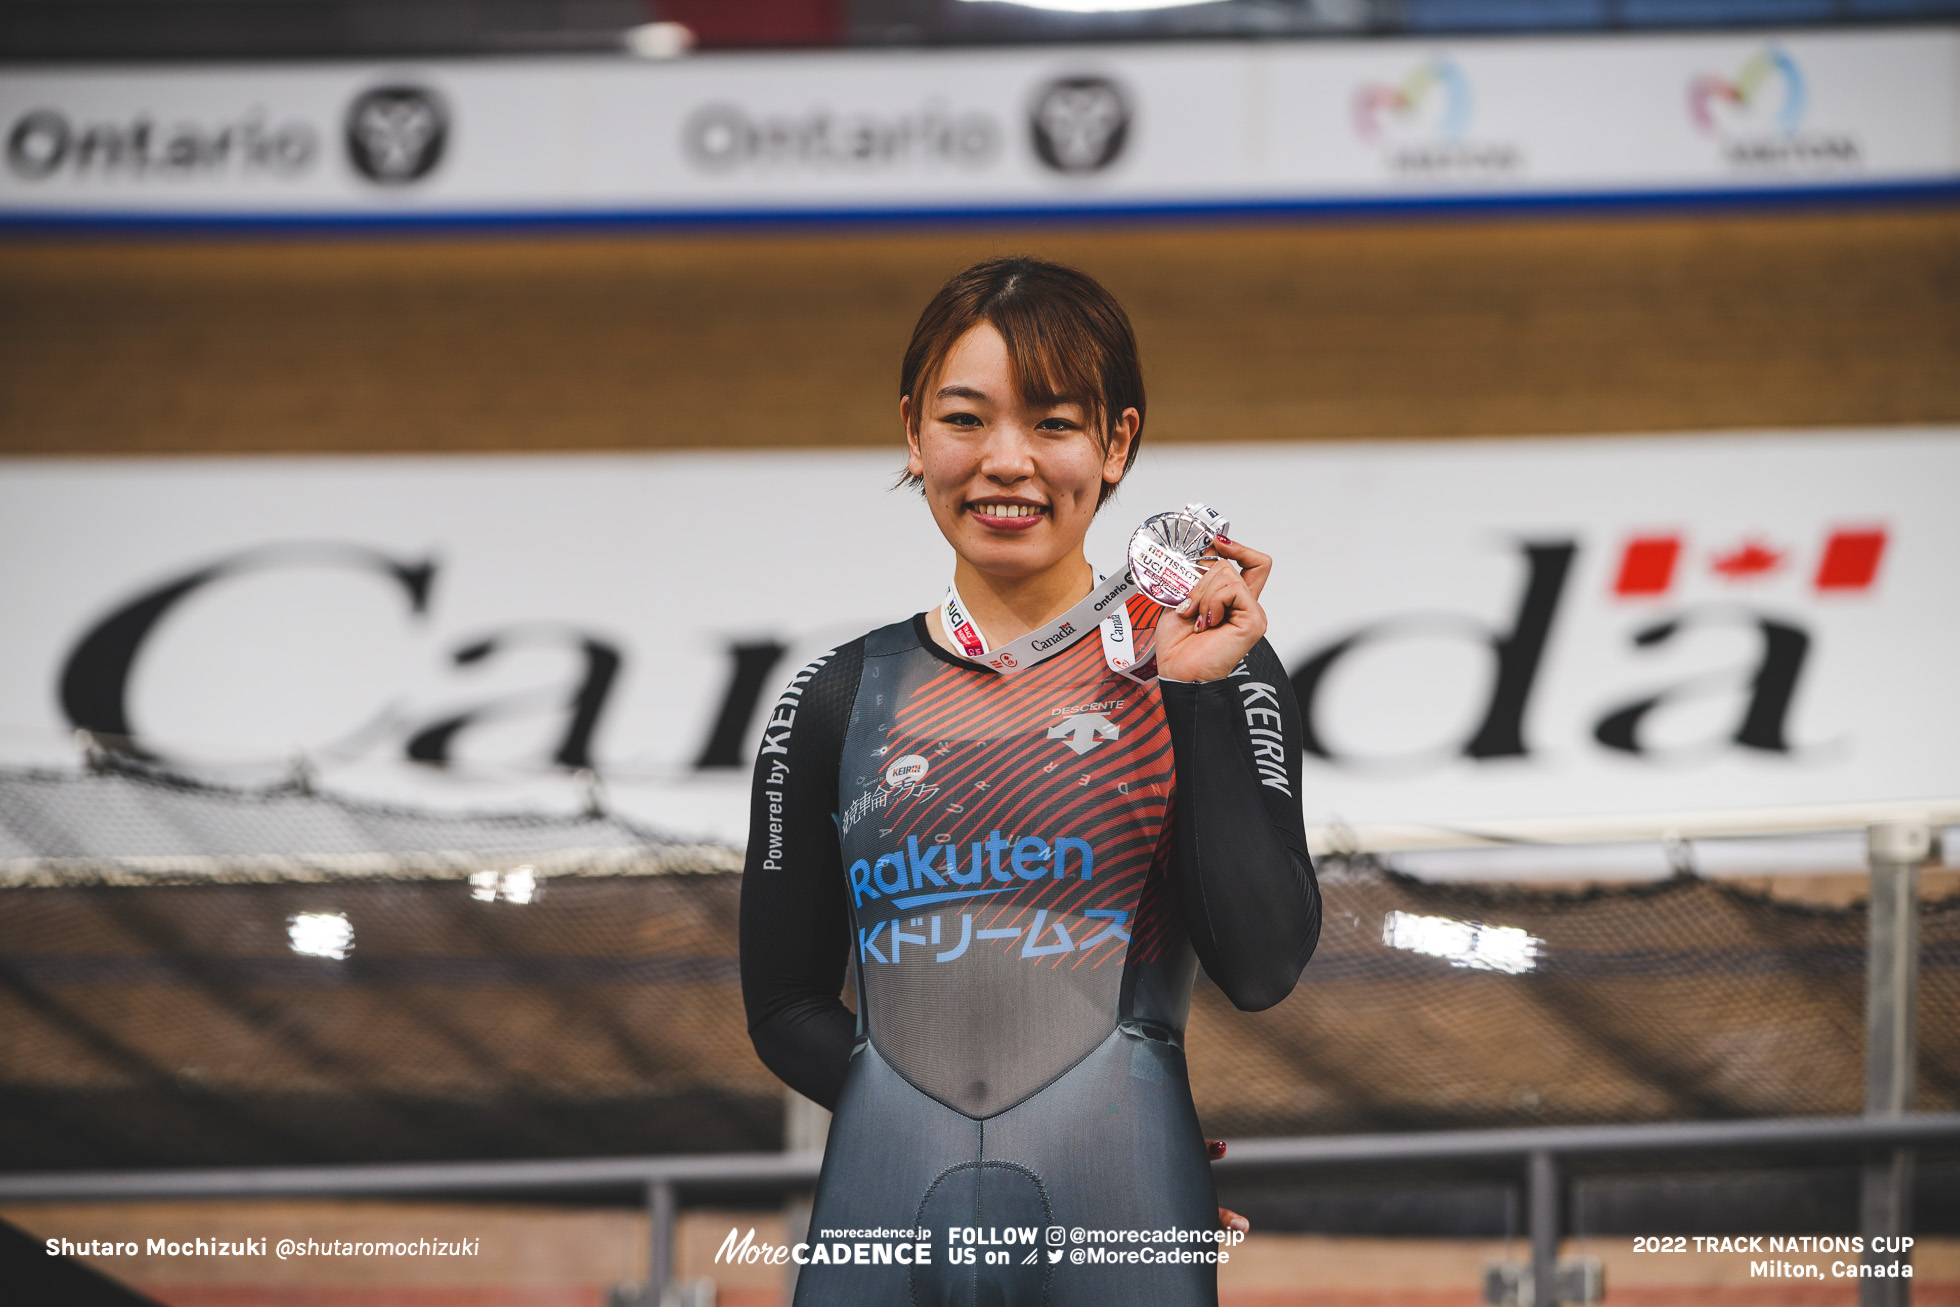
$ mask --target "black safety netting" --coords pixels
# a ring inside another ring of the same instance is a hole
[[[410,809],[315,792],[304,774],[280,785],[253,789],[223,786],[111,755],[101,755],[88,773],[0,768],[0,888],[40,885],[280,882],[386,878],[464,878],[482,871],[529,867],[534,875],[604,875],[739,870],[740,854],[721,846],[679,842],[602,809],[594,790],[592,810],[576,817],[525,813],[454,813]]]
[[[571,1156],[780,1148],[784,1092],[748,1046],[738,988],[736,852],[673,842],[617,817],[452,817],[368,806],[294,787],[232,791],[129,767],[94,774],[0,771],[0,1167],[14,1169]],[[1865,909],[1798,903],[1700,878],[1581,892],[1427,883],[1358,857],[1322,860],[1326,929],[1296,994],[1268,1013],[1239,1013],[1201,979],[1187,1043],[1197,1103],[1208,1133],[1229,1136],[1857,1112],[1862,1104]],[[1926,903],[1921,919],[1920,1109],[1960,1107],[1960,896]]]
[[[1208,1128],[1229,1133],[1477,1127],[1856,1113],[1863,1109],[1867,926],[1864,902],[1840,906],[1785,901],[1762,891],[1683,874],[1662,882],[1571,891],[1419,881],[1364,858],[1320,860],[1325,919],[1320,944],[1297,992],[1273,1014],[1235,1014],[1217,991],[1201,987],[1189,1042],[1194,1086]],[[1960,894],[1925,903],[1922,911],[1918,1024],[1921,1110],[1960,1107]]]

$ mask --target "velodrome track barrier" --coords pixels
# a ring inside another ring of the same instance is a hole
[[[1405,1165],[1518,1164],[1524,1193],[1534,1285],[1555,1284],[1565,1174],[1575,1163],[1606,1171],[1642,1157],[1700,1152],[1719,1158],[1741,1153],[1858,1153],[1863,1160],[1861,1230],[1867,1237],[1907,1233],[1906,1202],[1915,1147],[1960,1141],[1960,1112],[1909,1113],[1914,1081],[1919,942],[1918,873],[1934,857],[1936,828],[1950,824],[1960,804],[1940,802],[1706,816],[1624,819],[1583,829],[1537,825],[1478,832],[1322,831],[1336,858],[1372,852],[1373,848],[1583,843],[1609,839],[1678,839],[1683,824],[1697,837],[1760,835],[1771,832],[1866,828],[1871,876],[1866,991],[1865,1114],[1763,1117],[1651,1123],[1240,1138],[1217,1165],[1223,1174]],[[682,1193],[742,1190],[791,1194],[808,1191],[819,1177],[820,1151],[543,1160],[19,1174],[0,1177],[0,1202],[464,1194],[629,1192],[643,1197],[649,1209],[651,1291],[642,1299],[652,1305],[672,1279],[674,1223]],[[1865,1303],[1893,1302],[1898,1281],[1864,1281]]]
[[[688,1190],[760,1189],[790,1194],[813,1187],[822,1163],[820,1151],[498,1162],[325,1166],[15,1175],[0,1177],[0,1201],[160,1200],[637,1191],[644,1195],[650,1218],[651,1305],[672,1279],[674,1226],[681,1194]],[[1212,1165],[1224,1174],[1392,1164],[1517,1163],[1522,1167],[1534,1284],[1555,1283],[1564,1169],[1573,1161],[1615,1162],[1676,1153],[1824,1153],[1841,1150],[1892,1154],[1916,1146],[1960,1141],[1960,1113],[1905,1114],[1252,1139],[1229,1141],[1226,1156]]]

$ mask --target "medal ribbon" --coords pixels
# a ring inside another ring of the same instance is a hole
[[[991,648],[954,586],[950,584],[940,609],[942,623],[960,655],[1007,676],[1026,669],[1051,652],[1073,642],[1092,625],[1099,626],[1106,660],[1111,669],[1135,680],[1145,680],[1154,667],[1131,671],[1147,661],[1148,651],[1137,649],[1125,601],[1136,588],[1127,571],[1099,580],[1092,592],[1062,615],[998,648]]]

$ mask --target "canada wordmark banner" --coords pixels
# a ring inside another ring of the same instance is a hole
[[[243,778],[275,776],[299,757],[338,787],[412,801],[525,802],[581,767],[597,771],[622,806],[676,830],[742,839],[749,765],[783,683],[815,653],[938,601],[952,558],[915,495],[892,489],[895,451],[610,456],[16,462],[0,482],[0,738],[7,758],[73,762],[77,727],[157,758]],[[1948,429],[1394,444],[1150,447],[1091,532],[1091,560],[1111,569],[1143,516],[1200,499],[1228,513],[1233,535],[1277,559],[1264,607],[1306,718],[1305,807],[1312,822],[1435,824],[1960,797],[1960,608],[1953,603],[1960,570],[1960,431]],[[1055,742],[1057,764],[1093,771],[1094,759]]]

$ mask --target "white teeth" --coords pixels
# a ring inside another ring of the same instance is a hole
[[[996,504],[975,505],[977,511],[985,515],[997,517],[1018,517],[1038,515],[1041,510],[1039,505],[1017,504],[1010,505]]]

